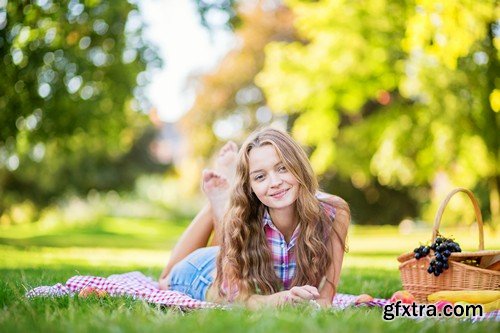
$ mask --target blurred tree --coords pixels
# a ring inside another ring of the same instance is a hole
[[[234,29],[241,23],[240,18],[237,14],[236,7],[237,3],[236,0],[194,0],[200,16],[201,24],[211,31],[219,28]]]
[[[476,2],[464,0],[439,2],[427,0],[407,1],[380,0],[365,2],[339,1],[307,1],[291,0],[286,2],[296,15],[295,26],[300,37],[307,41],[290,43],[274,42],[267,46],[265,68],[255,81],[264,91],[270,108],[298,115],[292,129],[293,134],[304,144],[315,147],[311,159],[315,169],[319,174],[336,172],[351,179],[352,185],[361,189],[373,187],[374,182],[397,189],[406,188],[419,201],[428,201],[430,188],[438,198],[452,186],[463,186],[475,189],[480,194],[486,190],[490,194],[483,201],[483,209],[492,213],[494,222],[499,216],[499,125],[498,52],[499,48],[498,5],[495,1]]]
[[[259,124],[267,124],[276,119],[265,105],[265,100],[261,91],[254,83],[254,77],[262,69],[264,61],[264,46],[272,40],[294,40],[294,34],[291,22],[292,18],[290,11],[282,6],[268,8],[257,3],[246,6],[243,3],[238,12],[240,23],[235,32],[237,43],[234,49],[227,54],[214,72],[193,79],[197,86],[197,94],[194,106],[180,119],[181,127],[189,141],[190,153],[179,169],[181,176],[184,180],[184,188],[192,191],[199,188],[199,178],[192,175],[200,175],[201,168],[205,167],[204,161],[199,158],[210,156],[221,142],[229,139],[240,141],[244,138]]]
[[[140,169],[127,156],[134,153],[133,146],[152,130],[145,114],[149,107],[143,93],[143,86],[148,82],[151,70],[162,65],[155,50],[142,39],[142,23],[135,5],[125,1],[113,0],[56,1],[48,0],[26,1],[4,1],[0,2],[0,58],[3,63],[0,67],[0,144],[0,212],[14,203],[28,199],[43,206],[66,192],[85,193],[90,189],[117,189],[131,185],[131,180],[140,172],[146,172],[147,168]]]
[[[192,175],[199,175],[202,168],[206,167],[206,160],[222,142],[231,139],[241,143],[258,125],[265,125],[278,122],[280,127],[290,129],[299,113],[288,115],[277,109],[273,112],[267,107],[265,97],[260,89],[255,83],[255,76],[262,70],[264,63],[264,51],[267,44],[272,41],[290,42],[299,40],[292,26],[293,20],[292,13],[278,1],[263,0],[254,2],[242,2],[237,12],[240,24],[235,30],[237,45],[221,62],[215,72],[193,79],[198,88],[197,97],[193,107],[181,120],[182,126],[190,142],[188,146],[192,150],[179,168],[184,190],[192,193],[199,189],[199,178]],[[320,181],[325,190],[345,197],[354,208],[356,222],[369,224],[382,223],[396,223],[408,216],[415,216],[417,212],[415,202],[405,188],[392,189],[380,184],[375,180],[370,187],[353,187],[349,178],[341,179],[339,174],[330,169],[320,175]],[[398,210],[383,209],[389,202],[398,206]],[[321,133],[311,129],[312,133]]]

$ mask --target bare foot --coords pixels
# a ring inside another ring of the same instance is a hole
[[[160,290],[167,290],[169,289],[169,285],[167,277],[166,278],[160,279],[159,282],[159,286],[158,286]]]
[[[204,169],[202,175],[202,188],[209,201],[216,219],[217,221],[221,220],[224,214],[229,197],[230,187],[229,181],[222,175],[216,171]]]
[[[231,186],[234,182],[235,177],[237,160],[238,152],[238,146],[232,141],[228,141],[221,149],[218,154],[215,160],[215,171],[226,178]]]

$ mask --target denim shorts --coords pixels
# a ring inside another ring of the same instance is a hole
[[[219,250],[219,246],[215,246],[197,249],[175,265],[172,269],[169,275],[169,289],[172,290],[184,293],[195,299],[204,301],[206,298],[206,293],[213,282],[215,277],[216,259]]]

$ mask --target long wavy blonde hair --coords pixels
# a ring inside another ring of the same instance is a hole
[[[239,298],[244,299],[254,293],[270,294],[283,290],[283,285],[273,268],[272,254],[266,238],[262,220],[266,208],[252,191],[250,183],[249,154],[252,149],[266,145],[272,145],[288,171],[294,175],[299,184],[298,197],[295,203],[300,227],[300,232],[295,246],[297,267],[292,282],[292,286],[310,284],[318,287],[332,260],[332,252],[326,247],[331,240],[332,228],[336,233],[333,221],[326,215],[315,195],[318,189],[318,183],[306,154],[302,148],[285,132],[271,128],[264,128],[251,134],[243,144],[239,152],[235,183],[233,187],[228,209],[223,219],[221,246],[217,262],[216,284],[221,298],[230,300],[237,291]],[[341,242],[345,251],[345,241],[340,237],[334,237]],[[342,209],[348,209],[348,207],[336,207]]]

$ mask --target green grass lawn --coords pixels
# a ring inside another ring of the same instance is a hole
[[[331,332],[335,331],[400,332],[490,332],[499,331],[500,323],[491,322],[471,323],[454,320],[431,320],[418,321],[407,319],[399,319],[389,322],[383,321],[381,309],[356,308],[343,310],[315,311],[308,307],[288,308],[280,310],[249,312],[242,309],[224,310],[200,310],[183,313],[175,309],[166,309],[128,298],[82,299],[73,297],[26,299],[23,294],[32,287],[63,282],[75,274],[106,276],[112,274],[138,270],[149,276],[158,276],[169,255],[169,251],[189,221],[175,221],[137,220],[117,218],[104,218],[91,225],[80,225],[39,228],[35,225],[24,225],[0,229],[0,332],[22,332],[26,331],[55,332],[101,332],[144,332],[155,331],[190,332],[194,331],[215,332],[273,332],[277,331],[296,332]],[[349,233],[349,252],[345,257],[339,292],[354,294],[367,293],[377,297],[388,297],[401,287],[396,256],[430,240],[430,230],[418,230],[409,235],[401,235],[395,227],[362,227],[354,226]],[[463,248],[473,250],[477,245],[477,235],[469,229],[453,229],[444,235],[453,235],[461,244]],[[490,249],[500,248],[500,236],[487,230],[485,234],[486,247]]]

